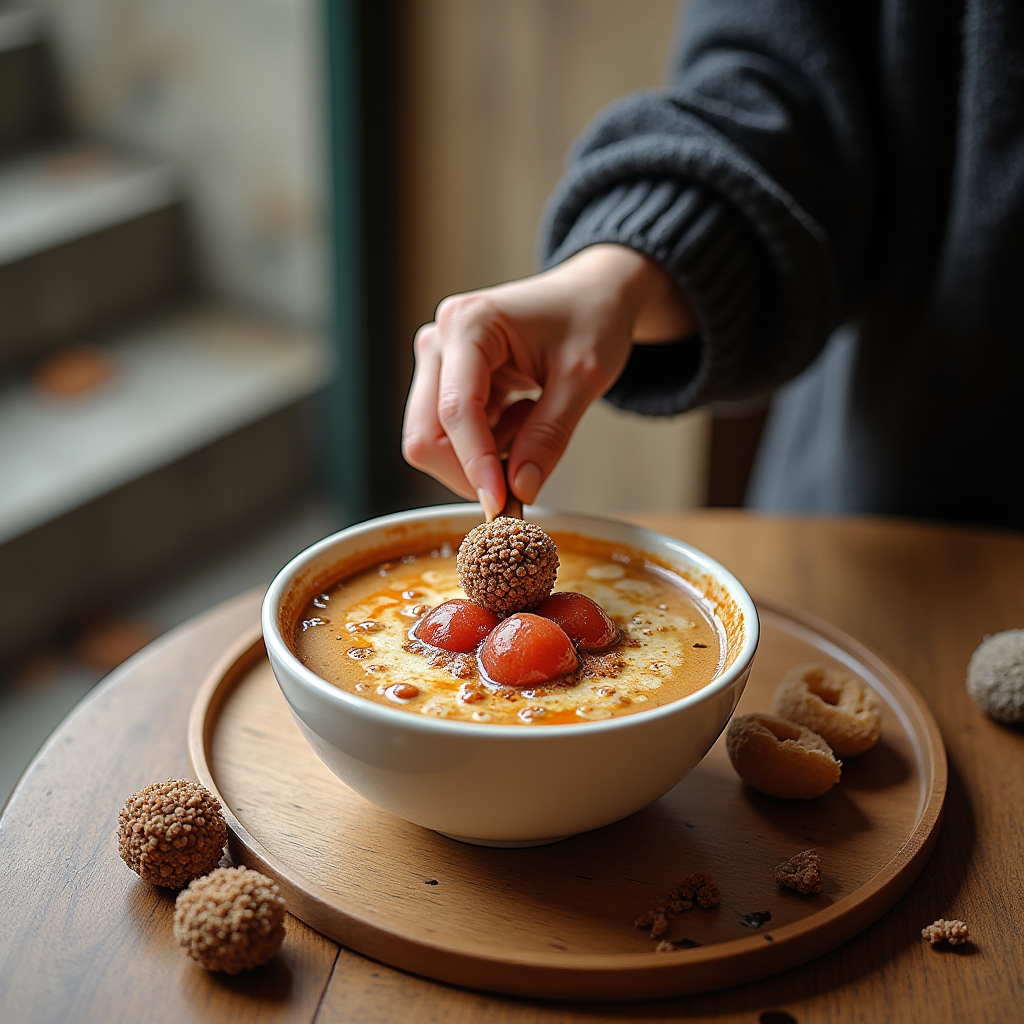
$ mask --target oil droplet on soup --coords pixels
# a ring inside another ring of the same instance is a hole
[[[457,578],[454,543],[446,542],[391,558],[343,579],[314,596],[296,621],[293,639],[294,652],[311,670],[343,690],[399,711],[470,723],[538,728],[555,724],[582,724],[642,712],[680,699],[708,684],[719,672],[724,644],[722,632],[705,600],[681,578],[610,547],[556,533],[560,564],[555,591],[581,593],[596,603],[620,633],[610,646],[587,652],[588,634],[577,637],[577,668],[569,676],[518,688],[494,681],[480,668],[479,651],[488,634],[481,625],[475,651],[461,633],[455,641],[435,625],[421,628],[433,611],[451,601],[466,601]],[[449,651],[429,643],[430,637],[445,638]],[[605,643],[610,631],[593,643]],[[322,613],[329,606],[330,621]]]

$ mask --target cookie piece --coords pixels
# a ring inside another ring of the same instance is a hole
[[[761,713],[752,713],[734,718],[727,733],[727,750],[733,766],[744,782],[756,790],[770,796],[792,799],[810,799],[823,795],[840,779],[841,765],[823,738],[804,726],[777,716]]]
[[[219,801],[202,785],[188,780],[168,780],[150,785],[128,798],[120,812],[118,838],[119,852],[124,862],[144,880],[170,888],[180,888],[217,867],[227,838],[227,829]]]
[[[805,664],[792,669],[784,676],[772,698],[771,713],[804,726],[823,737],[838,758],[851,757],[866,752],[877,742],[881,731],[881,701],[872,689],[856,676],[837,668],[813,664]]]
[[[285,935],[284,899],[273,881],[259,872],[243,867],[224,867],[194,881],[177,896],[173,926],[175,937],[190,959],[209,970],[233,974],[253,969],[267,962],[278,952]]]
[[[556,544],[537,524],[509,517],[500,517],[476,527],[465,536],[457,552],[457,568],[460,584],[467,595],[475,603],[501,617],[536,606],[551,594],[559,565]]]

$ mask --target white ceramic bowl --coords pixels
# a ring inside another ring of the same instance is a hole
[[[344,574],[347,568],[427,548],[440,536],[467,532],[482,520],[479,506],[461,504],[409,511],[359,524],[318,542],[294,558],[274,579],[263,604],[262,626],[271,665],[291,711],[314,751],[339,778],[373,803],[406,819],[458,839],[485,845],[514,846],[536,845],[609,824],[637,811],[672,789],[700,762],[728,722],[745,685],[758,642],[758,619],[752,600],[734,576],[708,556],[673,538],[617,521],[531,509],[528,517],[550,532],[568,532],[612,541],[644,552],[682,574],[705,595],[722,625],[726,654],[718,677],[694,694],[651,710],[604,720],[552,726],[502,726],[442,720],[387,707],[340,690],[300,663],[286,640],[309,597]]]

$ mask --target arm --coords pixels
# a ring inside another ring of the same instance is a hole
[[[417,368],[406,416],[405,457],[463,494],[500,508],[505,492],[497,454],[513,436],[508,472],[517,496],[530,502],[559,457],[584,409],[601,393],[620,406],[651,414],[674,414],[709,401],[742,397],[770,389],[802,370],[820,350],[855,288],[871,223],[869,153],[856,76],[843,46],[855,36],[833,22],[847,6],[814,4],[811,0],[691,0],[671,88],[628,98],[602,114],[582,139],[546,213],[543,244],[545,275],[446,300],[417,338]],[[516,391],[541,387],[539,402],[507,405]]]
[[[651,414],[674,414],[709,401],[733,399],[771,390],[807,367],[860,292],[873,224],[875,160],[862,75],[871,65],[876,26],[873,4],[833,4],[802,0],[689,0],[669,88],[630,96],[601,114],[577,143],[569,167],[547,207],[541,251],[547,267],[598,241],[629,245],[658,261],[689,294],[702,334],[678,345],[636,350],[608,397],[616,404]]]

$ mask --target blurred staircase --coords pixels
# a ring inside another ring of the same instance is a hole
[[[324,341],[240,314],[203,298],[194,279],[183,196],[172,167],[71,138],[63,125],[41,19],[31,10],[0,7],[0,660],[61,627],[83,609],[106,600],[223,537],[309,483],[311,472],[307,398],[326,384],[328,369]]]

